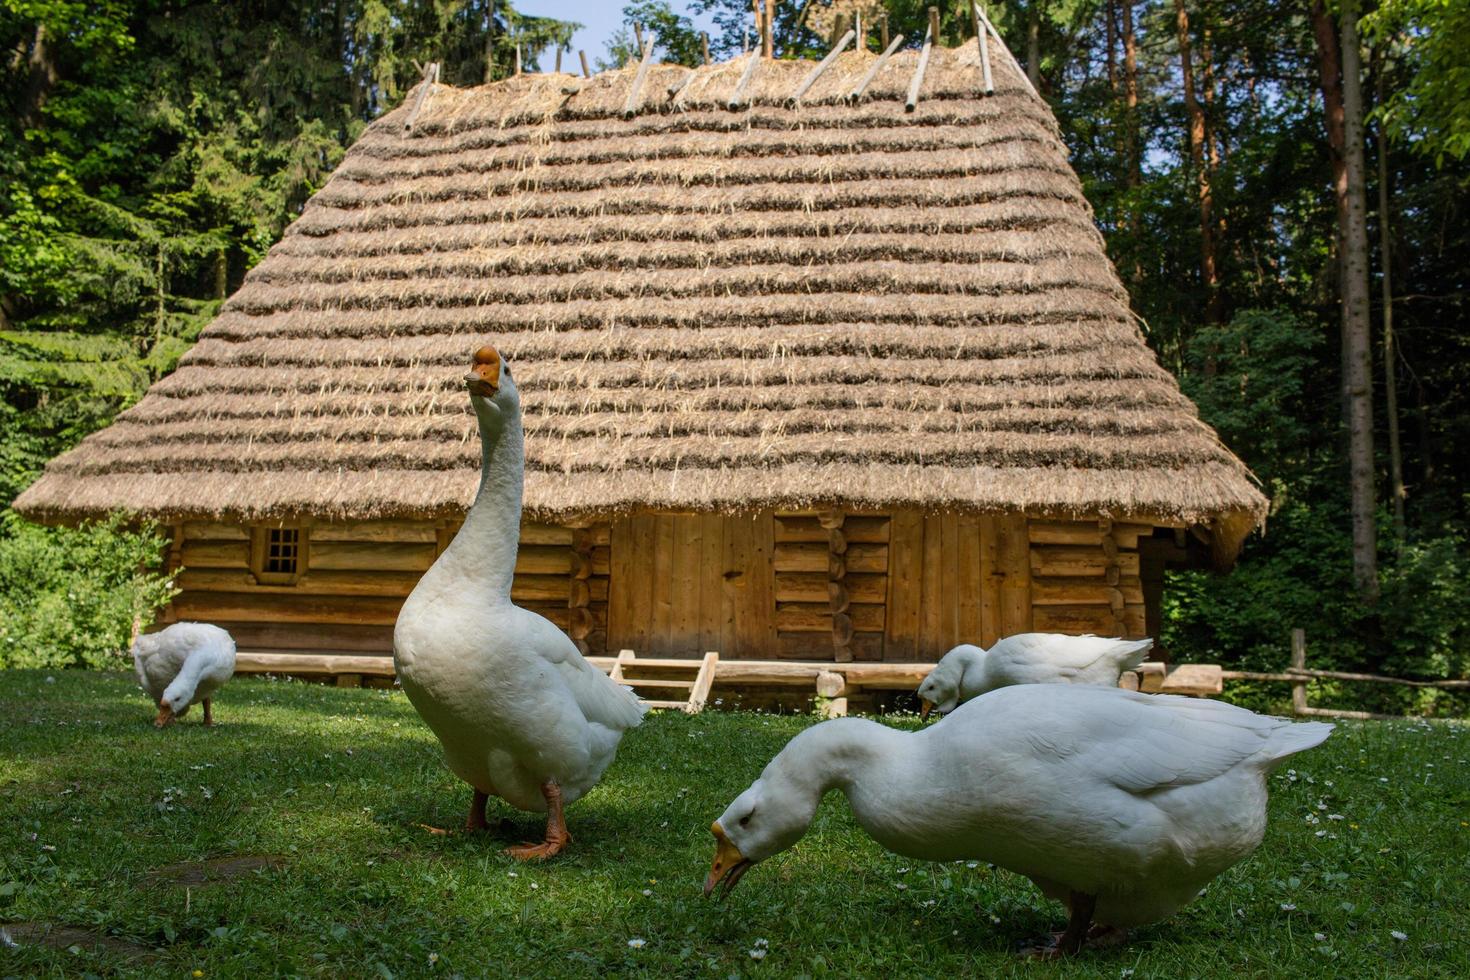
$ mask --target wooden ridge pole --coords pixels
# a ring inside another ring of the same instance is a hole
[[[728,103],[730,109],[738,109],[741,105],[746,91],[761,57],[758,47],[747,55],[747,64],[738,82],[737,86]]]
[[[439,70],[438,62],[430,62],[425,68],[419,90],[404,126],[404,132],[411,130],[438,80]]]
[[[999,45],[1001,50],[1010,62],[1012,67],[1022,80],[1028,91],[1039,100],[1043,101],[1028,76],[984,12],[976,7],[976,11],[990,34]]]

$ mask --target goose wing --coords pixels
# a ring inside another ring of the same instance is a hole
[[[1132,641],[1090,635],[1076,636],[1040,633],[1017,634],[1000,641],[987,653],[988,671],[991,677],[1001,679],[1007,684],[1068,683],[1114,685],[1122,671],[1138,666],[1152,645],[1152,639]]]
[[[1161,695],[1146,695],[1120,691],[1111,704],[1099,704],[1101,719],[1112,735],[1095,741],[1089,754],[1096,755],[1094,771],[1122,790],[1137,794],[1208,782],[1244,764],[1268,771],[1289,756],[1321,743],[1334,727],[1324,723],[1296,723],[1259,714],[1222,702]]]
[[[646,709],[631,690],[614,682],[604,673],[585,659],[572,641],[552,623],[534,614],[527,614],[528,628],[534,631],[537,651],[544,661],[553,666],[568,688],[587,721],[620,731],[638,726]]]

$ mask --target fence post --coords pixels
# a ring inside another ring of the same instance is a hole
[[[1306,650],[1305,641],[1305,630],[1301,628],[1293,628],[1291,632],[1291,660],[1290,665],[1293,669],[1304,670]],[[1308,713],[1307,693],[1306,688],[1308,678],[1304,675],[1292,681],[1292,705],[1294,714],[1301,715]]]

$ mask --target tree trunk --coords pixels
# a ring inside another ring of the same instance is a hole
[[[44,107],[51,91],[60,78],[47,37],[45,25],[39,22],[35,27],[27,59],[28,71],[27,86],[20,113],[21,126],[24,130],[41,125],[41,111]]]
[[[1133,0],[1122,0],[1122,27],[1125,111],[1127,186],[1134,190],[1141,185],[1141,153],[1139,143],[1139,125],[1137,116],[1138,94],[1137,44],[1133,20]]]
[[[1393,322],[1391,217],[1386,145],[1386,136],[1380,121],[1377,136],[1378,217],[1380,237],[1381,289],[1385,399],[1389,445],[1391,488],[1393,508],[1395,544],[1401,550],[1406,538],[1406,494],[1403,473],[1396,375],[1397,356]],[[1376,79],[1378,104],[1383,105],[1385,100],[1384,81],[1385,64],[1380,61]]]
[[[1105,6],[1106,60],[1106,68],[1109,90],[1116,95],[1118,90],[1116,60],[1116,49],[1117,45],[1115,0],[1108,0]]]
[[[1040,24],[1040,7],[1042,0],[1032,0],[1028,5],[1027,38],[1027,58],[1026,73],[1032,87],[1036,92],[1040,93],[1040,44],[1039,40]]]
[[[494,80],[495,59],[494,54],[495,22],[495,0],[487,0],[487,17],[484,52],[485,64],[484,68],[483,83],[488,84]]]
[[[1213,197],[1209,169],[1206,164],[1206,124],[1203,110],[1195,95],[1188,18],[1183,0],[1175,0],[1175,7],[1184,101],[1189,121],[1189,141],[1191,162],[1196,178],[1199,202],[1201,235],[1200,270],[1201,284],[1206,292],[1205,318],[1208,323],[1217,324],[1221,319],[1213,211]],[[1213,357],[1206,362],[1206,375],[1213,374]]]
[[[1341,309],[1343,409],[1348,436],[1349,481],[1351,500],[1354,583],[1361,598],[1372,603],[1377,597],[1376,546],[1368,262],[1361,84],[1361,62],[1357,29],[1358,0],[1344,0],[1341,16],[1341,38],[1322,0],[1312,0],[1311,7],[1337,203]]]

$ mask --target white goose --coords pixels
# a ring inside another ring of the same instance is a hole
[[[997,688],[1022,684],[1072,684],[1116,686],[1123,671],[1137,668],[1152,645],[1153,639],[1126,640],[1088,635],[1077,636],[1047,633],[1020,633],[1000,640],[988,650],[967,643],[956,646],[942,658],[918,688],[923,718],[933,709],[944,715],[963,703]]]
[[[456,537],[412,591],[395,622],[394,653],[398,676],[413,705],[441,741],[448,767],[474,789],[467,830],[484,829],[487,796],[497,796],[518,809],[549,814],[544,843],[510,848],[507,853],[522,859],[550,857],[571,841],[562,810],[593,787],[612,760],[624,731],[639,724],[644,709],[633,694],[586,661],[571,640],[545,618],[512,604],[511,593],[522,506],[524,451],[519,397],[508,366],[492,346],[477,351],[467,384],[482,439],[482,470],[479,491]]]
[[[1161,920],[1192,900],[1211,879],[1252,852],[1262,840],[1266,821],[1266,774],[1288,757],[1321,743],[1334,728],[1328,723],[1290,723],[1220,702],[1096,687],[1023,685],[996,690],[959,708],[941,724],[909,734],[862,719],[841,719],[814,726],[793,739],[712,826],[718,849],[704,889],[707,896],[723,879],[727,894],[750,866],[792,846],[807,831],[823,794],[835,788],[846,794],[859,825],[883,846],[904,856],[929,860],[986,860],[1028,877],[1048,896],[1063,902],[1071,912],[1067,929],[1050,953],[1074,953],[1081,947],[1091,921],[1119,929]]]
[[[232,677],[235,664],[236,644],[228,632],[216,626],[193,622],[178,622],[156,633],[137,635],[131,648],[138,682],[160,708],[153,724],[161,729],[185,714],[194,703],[202,703],[204,725],[212,725],[212,695]]]

